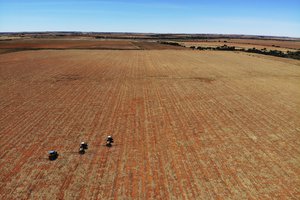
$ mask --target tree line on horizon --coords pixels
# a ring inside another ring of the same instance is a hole
[[[188,47],[195,50],[206,50],[233,51],[240,51],[244,52],[255,53],[259,54],[268,55],[280,57],[289,58],[300,60],[300,50],[296,51],[287,51],[286,53],[282,51],[278,50],[267,50],[266,48],[260,49],[255,48],[255,47],[247,49],[243,48],[237,48],[234,46],[228,46],[225,44],[226,45],[215,47],[207,47],[197,46],[199,47],[193,46]],[[177,42],[173,42],[161,41],[159,43],[163,44],[186,47],[186,46],[183,45]]]

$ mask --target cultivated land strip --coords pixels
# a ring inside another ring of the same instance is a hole
[[[0,143],[0,199],[75,199],[79,198],[94,199],[233,199],[266,199],[279,198],[296,199],[300,198],[300,111],[300,69],[298,63],[285,62],[285,59],[267,59],[263,56],[251,57],[244,53],[221,52],[179,51],[173,50],[131,51],[46,50],[19,52],[0,55],[0,135],[2,139]],[[47,160],[47,150],[56,149],[60,154],[58,160],[51,162]],[[83,140],[88,142],[90,147],[85,155],[81,156],[77,153],[79,145]],[[111,149],[104,146],[106,135],[114,135],[115,143]]]

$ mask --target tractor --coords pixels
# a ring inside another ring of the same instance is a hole
[[[115,141],[113,140],[112,136],[108,136],[106,141],[106,145],[107,147],[111,147],[113,142]]]
[[[59,155],[57,151],[52,150],[48,152],[49,161],[50,159],[52,161],[57,159]]]

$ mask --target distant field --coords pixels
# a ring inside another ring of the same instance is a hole
[[[43,50],[15,52],[0,55],[0,199],[213,199],[300,199],[300,61],[238,52],[170,50],[154,50],[150,51],[132,50]],[[85,41],[76,43],[49,43],[50,46],[57,48],[85,46],[90,44],[104,46],[96,42]],[[77,153],[80,141],[87,141],[90,147],[85,155],[81,156]],[[55,161],[47,161],[47,150],[57,149],[61,156]],[[109,149],[103,145],[107,135],[114,135],[115,145]],[[135,43],[124,41],[118,48],[142,48]],[[14,48],[21,47],[12,43]]]
[[[59,48],[89,48],[94,49],[92,48],[111,49],[137,49],[137,47],[132,44],[132,42],[124,40],[98,40],[100,41],[94,40],[73,40],[47,39],[28,39],[24,40],[18,40],[4,41],[0,41],[1,48]]]
[[[300,41],[282,40],[264,40],[246,39],[230,39],[229,41],[234,43],[243,44],[251,44],[271,47],[273,46],[277,46],[282,48],[295,49],[300,49]]]
[[[183,49],[182,47],[178,47],[169,45],[160,44],[154,41],[144,41],[122,40],[113,40],[91,39],[80,40],[78,39],[17,39],[19,40],[0,41],[0,53],[2,52],[22,50],[24,49],[28,50],[29,49],[99,49],[106,50],[104,49],[111,50],[135,50],[139,49],[141,50],[145,49],[149,50],[154,49]]]
[[[47,39],[22,39],[0,40],[0,54],[3,53],[18,51],[32,49],[36,50],[43,49],[87,49],[112,50],[179,50],[183,50],[184,48],[179,46],[175,46],[157,43],[156,40],[138,40],[128,39],[124,40],[118,39],[95,39],[87,38],[69,37],[71,38],[57,39],[59,38]],[[225,44],[229,46],[234,46],[237,48],[254,48],[261,49],[265,48],[269,50],[291,51],[295,51],[300,48],[300,41],[292,41],[272,40],[238,39],[215,39],[211,40],[206,40],[190,41],[178,42],[187,47],[193,46],[214,47],[221,46]]]
[[[182,42],[184,45],[189,46],[195,46],[212,47],[221,46],[225,44],[229,46],[234,46],[238,48],[252,48],[254,47],[258,49],[262,49],[265,48],[269,50],[275,50],[288,51],[292,51],[299,50],[300,48],[300,41],[296,41],[270,40],[265,40],[245,39],[221,39],[217,40],[216,39],[212,40],[209,40]]]

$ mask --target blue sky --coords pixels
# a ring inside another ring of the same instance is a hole
[[[124,0],[0,0],[0,32],[37,31],[88,31],[111,32],[183,33],[212,33],[266,35],[300,37],[300,0],[196,0],[150,0],[141,1],[135,0],[128,1]]]

